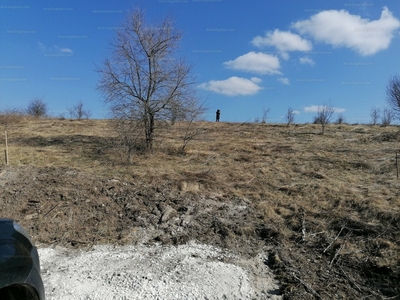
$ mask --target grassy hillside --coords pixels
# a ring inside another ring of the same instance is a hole
[[[260,241],[263,246],[257,251],[268,251],[270,257],[266,262],[274,271],[282,283],[282,293],[289,299],[332,299],[337,298],[398,299],[400,291],[400,180],[396,175],[396,153],[399,149],[400,129],[394,126],[385,127],[362,125],[328,125],[323,136],[319,125],[294,125],[289,127],[282,125],[238,123],[197,123],[201,133],[188,144],[184,155],[180,154],[186,123],[160,127],[152,154],[136,154],[128,162],[108,121],[98,120],[75,121],[51,119],[38,120],[22,118],[8,125],[9,158],[11,167],[65,168],[74,169],[87,174],[134,184],[138,190],[154,190],[161,196],[164,188],[180,199],[210,199],[228,205],[233,201],[240,201],[251,208],[252,216],[229,211],[229,218],[244,218],[240,225],[227,224],[212,233],[221,236],[222,245],[243,252],[246,236]],[[223,213],[223,206],[218,206],[218,215]],[[0,142],[4,145],[4,135]]]

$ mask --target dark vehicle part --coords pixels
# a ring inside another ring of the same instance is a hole
[[[27,232],[17,222],[12,219],[4,218],[0,218],[0,300],[45,300],[45,295],[44,288],[40,273],[40,264],[37,250]]]

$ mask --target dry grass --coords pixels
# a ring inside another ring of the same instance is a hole
[[[285,217],[285,213],[274,212],[272,208],[286,202],[288,207],[298,205],[311,212],[337,210],[350,208],[354,217],[366,208],[375,210],[395,212],[400,205],[398,197],[400,182],[396,177],[395,155],[400,137],[397,127],[381,127],[357,125],[331,125],[324,136],[320,135],[320,127],[315,125],[300,125],[291,127],[263,124],[203,123],[204,134],[196,137],[188,146],[185,155],[176,154],[182,143],[181,123],[162,132],[156,141],[156,148],[153,154],[134,156],[129,165],[115,145],[115,136],[107,121],[97,121],[44,120],[26,119],[9,127],[8,134],[10,164],[15,165],[70,167],[93,173],[130,180],[137,179],[147,184],[157,184],[168,181],[181,188],[184,181],[186,186],[196,186],[199,192],[238,196],[259,202],[260,207],[266,207],[266,217],[270,214]]]
[[[384,269],[394,276],[399,276],[400,256],[399,234],[400,230],[400,179],[396,178],[395,152],[399,149],[400,134],[397,126],[384,127],[363,125],[327,125],[325,135],[320,135],[321,129],[318,125],[298,125],[289,127],[281,125],[238,123],[197,123],[203,133],[190,142],[184,155],[178,155],[181,146],[184,124],[161,128],[157,136],[154,153],[146,155],[136,155],[128,165],[123,154],[115,144],[116,137],[107,121],[95,120],[76,121],[49,119],[43,120],[25,119],[8,126],[9,154],[11,166],[46,166],[75,168],[89,173],[141,183],[147,186],[158,187],[167,184],[181,193],[193,193],[212,196],[223,201],[237,196],[252,203],[262,215],[263,222],[278,232],[281,243],[276,244],[276,255],[285,262],[284,266],[275,264],[282,281],[289,281],[301,277],[297,271],[304,262],[296,259],[285,246],[302,251],[316,251],[306,259],[325,259],[328,266],[339,265],[345,279],[352,267],[358,270],[357,276],[373,276]],[[361,279],[351,277],[348,281],[356,291]],[[377,272],[370,274],[359,265],[377,268]],[[373,284],[385,284],[372,278]],[[290,279],[289,272],[298,274]],[[322,292],[314,291],[323,299]],[[306,282],[307,276],[301,278]],[[284,290],[290,296],[290,291]]]

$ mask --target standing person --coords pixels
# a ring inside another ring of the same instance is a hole
[[[216,122],[219,122],[220,118],[220,112],[219,108],[216,112]]]

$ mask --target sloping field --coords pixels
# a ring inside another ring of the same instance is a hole
[[[228,249],[245,258],[254,257],[261,253],[281,284],[280,293],[287,299],[400,299],[400,181],[396,173],[396,153],[399,149],[400,133],[398,126],[383,127],[363,125],[329,125],[322,136],[320,126],[307,124],[287,127],[282,125],[238,123],[196,123],[197,133],[187,146],[183,156],[181,151],[186,123],[179,123],[173,126],[162,124],[159,129],[153,154],[136,154],[128,161],[107,121],[92,120],[78,121],[47,119],[40,120],[20,119],[8,125],[8,134],[10,166],[0,166],[0,214],[19,220],[32,234],[36,242],[45,245],[59,245],[77,248],[89,248],[97,244],[114,244],[157,243],[179,245],[194,241]]]

